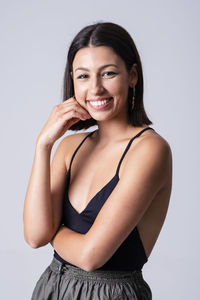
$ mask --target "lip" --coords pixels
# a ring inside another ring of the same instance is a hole
[[[101,98],[92,99],[86,100],[90,102],[95,101],[103,101],[107,99],[111,98],[113,97],[105,97]]]
[[[91,108],[95,110],[99,110],[103,109],[108,106],[113,102],[113,97],[108,97],[104,98],[100,98],[93,100],[95,99],[89,100],[87,100],[88,103]],[[110,101],[100,106],[96,107],[92,106],[93,105],[89,102],[96,101],[102,101],[107,99],[110,98],[111,98]]]

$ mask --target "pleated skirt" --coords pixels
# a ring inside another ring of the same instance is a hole
[[[34,289],[31,300],[120,300],[152,300],[152,293],[149,286],[143,277],[142,271],[118,271],[96,270],[89,272],[86,271],[77,267],[66,264],[64,265],[54,257],[50,265],[48,266],[39,279]]]

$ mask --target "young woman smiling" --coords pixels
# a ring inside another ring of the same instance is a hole
[[[24,232],[26,240],[34,249],[51,243],[54,249],[54,259],[38,280],[31,300],[50,299],[152,299],[151,289],[143,277],[142,270],[143,266],[148,260],[165,220],[170,198],[172,183],[172,153],[167,141],[148,125],[152,124],[145,112],[143,102],[143,79],[141,61],[135,45],[128,32],[119,25],[107,22],[101,22],[83,28],[75,37],[69,49],[64,79],[64,91],[63,102],[55,107],[37,138],[34,160],[25,200],[24,211]],[[50,157],[53,144],[68,130],[76,130],[87,129],[96,124],[97,130],[68,135],[62,139],[57,148],[51,163]]]

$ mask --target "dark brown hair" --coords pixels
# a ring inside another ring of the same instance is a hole
[[[131,109],[131,105],[133,94],[133,89],[129,88],[127,100],[127,117],[128,123],[134,126],[140,126],[153,124],[148,118],[144,108],[143,99],[143,75],[141,62],[139,54],[133,40],[127,31],[119,25],[109,22],[98,22],[98,23],[84,27],[74,38],[69,48],[64,76],[63,93],[63,102],[74,96],[74,89],[73,80],[70,74],[72,71],[72,66],[75,55],[82,48],[90,46],[106,46],[110,47],[122,58],[126,65],[127,71],[131,70],[133,64],[137,64],[138,81],[135,87],[135,93],[134,110]],[[86,129],[97,124],[95,119],[91,118],[84,121],[82,120],[71,126],[70,130],[77,130]]]

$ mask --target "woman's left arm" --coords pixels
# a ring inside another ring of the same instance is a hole
[[[100,267],[106,263],[116,251],[138,223],[151,203],[155,196],[163,187],[166,181],[166,174],[169,174],[169,169],[172,162],[172,156],[169,144],[163,139],[152,137],[138,144],[130,154],[124,167],[119,182],[109,197],[104,204],[97,216],[94,223],[86,234],[80,234],[64,226],[62,226],[52,241],[52,245],[59,255],[69,262],[87,271],[91,271]]]

